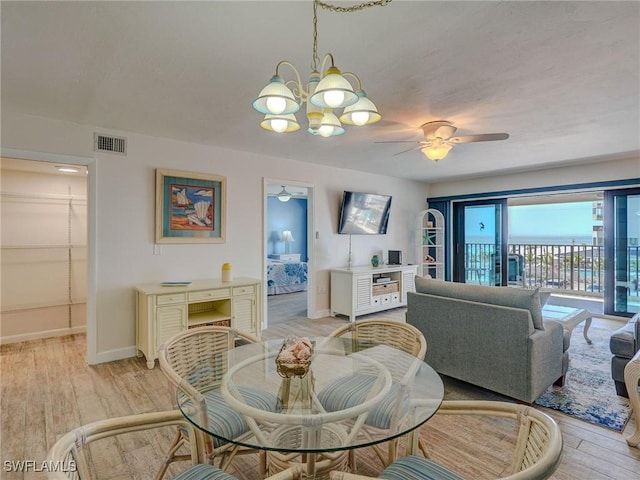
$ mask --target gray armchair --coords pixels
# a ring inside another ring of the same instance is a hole
[[[624,376],[625,367],[634,356],[640,349],[640,313],[637,313],[630,319],[628,323],[613,333],[610,339],[610,349],[613,356],[611,360],[611,371],[612,377],[615,383],[616,393],[620,396],[629,397],[627,389],[625,385]]]

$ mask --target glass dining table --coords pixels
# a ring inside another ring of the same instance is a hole
[[[302,462],[307,479],[327,478],[329,470],[348,469],[353,457],[348,456],[354,449],[381,444],[408,434],[407,454],[417,450],[418,439],[415,431],[436,413],[444,397],[444,387],[440,376],[426,363],[410,354],[383,344],[371,344],[346,338],[312,337],[313,354],[306,368],[284,368],[275,361],[283,345],[283,339],[243,345],[230,350],[219,362],[227,371],[219,385],[214,385],[230,408],[239,413],[247,424],[246,433],[239,436],[228,435],[225,429],[212,426],[201,412],[216,405],[194,408],[194,401],[178,392],[178,405],[184,416],[197,428],[221,441],[266,452],[266,469],[270,475],[286,468],[293,462]]]

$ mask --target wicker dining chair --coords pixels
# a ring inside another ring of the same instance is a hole
[[[560,461],[563,445],[561,430],[556,422],[548,415],[530,406],[506,402],[490,401],[464,400],[460,401],[444,401],[436,415],[475,415],[483,417],[494,417],[510,419],[514,422],[516,432],[511,459],[502,476],[495,480],[543,480],[549,478],[556,469]],[[389,480],[405,480],[409,478],[416,480],[466,480],[460,474],[427,458],[415,455],[409,455],[398,460],[387,467],[375,478]],[[373,477],[340,472],[331,472],[330,480],[371,480]],[[428,456],[428,449],[425,442],[420,440],[420,448],[424,454]],[[482,444],[482,431],[472,440],[477,444]],[[451,445],[451,451],[455,452],[455,445]],[[475,435],[468,431],[465,435]],[[451,457],[454,462],[459,459]]]
[[[640,393],[639,389],[640,375],[640,351],[638,351],[624,368],[624,379],[629,398],[630,405],[632,409],[632,414],[635,420],[635,430],[632,435],[626,438],[627,443],[631,446],[640,447]]]
[[[178,333],[162,345],[158,353],[160,368],[169,380],[172,398],[176,401],[178,391],[187,397],[189,403],[197,407],[201,416],[200,424],[225,433],[225,438],[238,438],[250,434],[250,430],[243,416],[229,407],[220,392],[219,387],[223,376],[228,370],[228,352],[239,345],[259,342],[259,338],[222,326],[207,326],[194,328]],[[205,434],[200,433],[207,462],[213,464],[218,458],[220,467],[225,471],[236,454],[256,453],[256,451],[240,447]],[[247,402],[256,407],[274,411],[278,407],[277,397],[269,393],[246,388],[241,393],[246,394]],[[180,460],[184,456],[176,454],[181,446],[189,442],[183,429],[179,428],[170,449],[164,466],[165,470],[172,461]],[[161,471],[155,479],[159,478],[165,473]],[[264,468],[264,457],[261,462]]]
[[[426,355],[427,345],[425,337],[415,326],[398,321],[379,319],[355,321],[335,330],[328,336],[352,338],[353,352],[378,345],[387,345],[408,353],[407,360],[415,357],[422,361]],[[411,365],[385,361],[385,366],[389,369],[394,380],[391,392],[366,418],[363,433],[367,434],[368,430],[380,433],[395,429],[402,419],[399,415],[407,411],[403,403],[403,397],[400,388],[411,388],[416,362]],[[326,388],[318,394],[319,401],[327,411],[354,406],[362,401],[361,392],[353,391],[355,384],[357,388],[361,384],[345,378]],[[386,454],[380,446],[376,445],[374,449],[380,460],[386,466],[396,460],[399,438],[389,440]],[[353,466],[354,460],[353,455],[350,462]]]
[[[97,441],[119,435],[170,426],[178,426],[190,440],[190,454],[188,458],[191,464],[188,468],[173,478],[173,480],[237,480],[237,478],[210,464],[203,464],[198,443],[198,435],[179,410],[167,411],[133,415],[94,422],[75,429],[61,437],[52,447],[47,454],[45,462],[48,470],[46,479],[51,480],[88,480],[102,477],[109,472],[97,472],[91,466],[91,458],[88,454],[89,445]],[[268,480],[295,480],[300,478],[301,470],[295,466],[290,469],[268,478]],[[113,463],[107,462],[109,466],[113,467]],[[94,449],[100,444],[95,444]],[[140,468],[149,467],[145,465]]]

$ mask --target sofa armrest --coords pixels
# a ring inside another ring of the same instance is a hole
[[[537,330],[529,336],[530,366],[531,376],[530,383],[532,398],[535,399],[546,390],[549,386],[563,375],[563,370],[562,357],[564,352],[563,343],[564,330],[562,324],[556,321],[547,320],[545,323],[545,330]]]

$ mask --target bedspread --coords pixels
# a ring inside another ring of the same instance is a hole
[[[267,283],[268,295],[273,295],[303,291],[307,289],[307,275],[308,271],[306,262],[285,262],[269,259],[267,267]]]

